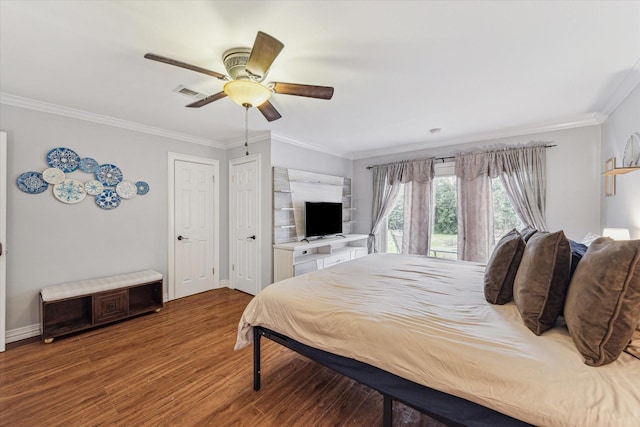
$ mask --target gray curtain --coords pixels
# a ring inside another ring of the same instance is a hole
[[[508,197],[521,220],[526,225],[542,231],[547,231],[545,216],[546,200],[546,148],[542,146],[537,146],[505,151],[501,154],[503,170],[500,176]]]
[[[490,152],[466,155],[457,155],[455,159],[455,167],[457,179],[457,190],[458,208],[457,212],[458,234],[458,259],[463,260],[481,262],[486,262],[490,256],[494,243],[493,206],[490,175],[489,177]]]
[[[545,212],[546,198],[546,147],[542,145],[535,146],[510,148],[484,153],[460,154],[456,155],[456,175],[458,179],[458,259],[483,262],[487,261],[494,245],[493,226],[493,215],[490,178],[500,177],[509,199],[522,222],[526,225],[541,230],[546,230]]]
[[[402,244],[401,252],[407,254],[415,254],[428,255],[430,248],[430,237],[432,228],[434,205],[434,195],[433,188],[434,166],[433,159],[423,159],[407,163],[407,171],[403,178],[405,185],[404,212],[404,220]]]
[[[386,242],[386,238],[380,239],[379,234],[382,230],[386,230],[385,221],[397,200],[401,186],[401,178],[405,165],[399,163],[389,165],[373,166],[373,195],[372,218],[372,227],[369,235],[368,244],[368,253],[381,252],[382,248],[382,243]]]
[[[386,219],[396,203],[402,184],[405,184],[405,220],[403,234],[402,253],[428,254],[433,204],[433,179],[434,173],[433,158],[377,166],[373,166],[373,203],[372,216],[373,222],[368,243],[369,253],[378,252],[383,252],[386,236],[381,235],[386,229]]]

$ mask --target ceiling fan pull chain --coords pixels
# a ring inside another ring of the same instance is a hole
[[[249,108],[246,104],[245,107],[245,142],[246,156],[250,155],[249,154],[248,147],[248,114]]]

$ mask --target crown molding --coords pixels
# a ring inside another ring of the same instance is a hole
[[[271,131],[264,131],[255,134],[247,139],[248,144],[256,143],[266,141],[271,141]],[[224,148],[227,149],[235,148],[243,146],[245,142],[245,138],[235,139],[229,140],[224,144]]]
[[[302,140],[293,138],[280,134],[272,132],[272,139],[281,142],[296,146],[310,150],[327,154],[338,157],[344,158],[350,160],[354,160],[350,153],[342,151],[319,146]]]
[[[203,145],[224,150],[226,148],[224,144],[214,140],[190,135],[155,127],[89,112],[31,99],[5,93],[0,93],[0,104],[1,104],[63,116],[91,122],[158,136],[195,144]]]
[[[640,83],[640,59],[639,59],[630,70],[626,74],[622,81],[615,90],[607,103],[601,112],[606,118],[617,109],[617,108]]]
[[[574,128],[598,125],[602,123],[606,120],[607,116],[600,113],[592,113],[580,116],[566,120],[549,122],[541,124],[506,129],[490,132],[474,134],[458,138],[411,144],[376,150],[363,151],[351,153],[353,160],[358,160],[375,157],[428,149],[457,145],[468,143],[485,141],[517,136],[556,131]]]
[[[268,140],[270,141],[274,140],[280,142],[296,146],[310,150],[344,158],[350,160],[354,159],[347,153],[329,149],[298,139],[290,137],[270,131],[265,131],[250,137],[248,141],[249,144]],[[234,148],[244,145],[244,138],[227,141],[225,145],[226,148]]]

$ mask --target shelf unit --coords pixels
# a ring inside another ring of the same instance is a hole
[[[277,167],[273,167],[273,244],[278,244],[297,241],[304,237],[302,224],[304,211],[303,201],[330,201],[341,202],[343,207],[342,216],[343,227],[342,234],[349,234],[353,231],[354,215],[355,210],[352,206],[351,178],[326,175]]]
[[[367,255],[367,235],[352,234],[338,237],[312,240],[308,242],[293,242],[274,245],[274,281],[280,281],[291,277],[318,270]]]

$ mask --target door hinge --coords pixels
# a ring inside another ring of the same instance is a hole
[[[212,182],[216,183],[215,182],[215,175],[213,175],[212,178]]]
[[[215,268],[216,267],[212,268],[212,274],[215,275]]]
[[[234,183],[235,183],[235,175],[232,175],[231,178],[231,182]]]
[[[232,264],[232,271],[235,271],[235,264]]]

